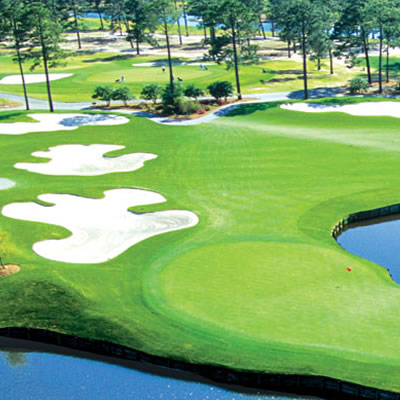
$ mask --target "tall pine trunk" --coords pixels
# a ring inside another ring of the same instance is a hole
[[[48,98],[50,112],[54,112],[53,100],[52,99],[50,82],[49,73],[48,67],[47,52],[46,46],[44,42],[43,32],[41,23],[40,22],[39,29],[40,38],[42,54],[43,58],[43,62],[45,71],[46,83]]]
[[[78,43],[78,48],[81,49],[82,49],[82,47],[80,33],[78,20],[76,8],[76,4],[75,0],[73,0],[73,13],[75,25],[75,27]]]
[[[184,1],[183,6],[183,12],[185,27],[186,37],[190,37],[189,36],[188,22],[186,8],[186,4]]]
[[[264,27],[261,16],[259,16],[259,23],[262,33],[263,39],[266,40],[266,35]]]
[[[216,26],[212,25],[210,27],[210,35],[211,45],[213,45],[215,41],[216,38],[215,27]],[[216,61],[216,57],[214,53],[213,56],[213,61]]]
[[[181,46],[183,44],[181,30],[180,19],[180,15],[178,15],[177,20],[177,24],[178,30],[179,42]],[[178,11],[177,3],[176,0],[174,0],[175,8],[176,11]]]
[[[125,17],[125,23],[127,34],[130,35],[130,27],[129,21],[127,17]],[[133,41],[131,37],[132,36],[130,36],[129,41],[131,49],[134,49],[134,46]]]
[[[19,40],[17,24],[15,19],[13,19],[13,31],[16,49],[18,61],[20,72],[23,89],[26,108],[26,110],[30,110],[28,97],[24,73],[22,62],[21,51],[20,53],[21,45],[20,40]]]
[[[167,48],[168,57],[169,71],[171,93],[174,93],[174,82],[173,67],[172,62],[170,45],[168,29],[167,18],[164,11],[164,25],[165,33]]]
[[[379,93],[382,93],[383,91],[382,80],[382,67],[383,49],[383,31],[382,26],[380,26],[379,35],[380,35],[379,38]]]
[[[275,37],[275,31],[274,22],[275,21],[271,20],[271,29],[272,37]]]
[[[136,35],[136,51],[137,55],[140,55],[140,44],[139,37],[140,33],[138,32]]]
[[[104,24],[102,14],[98,7],[97,8],[97,12],[99,16],[101,28],[101,31],[104,31]]]
[[[239,72],[238,60],[236,44],[236,38],[235,23],[233,19],[232,18],[231,22],[232,42],[234,54],[234,62],[235,70],[236,84],[238,96],[238,99],[241,100],[242,98],[240,83]]]
[[[333,59],[332,49],[329,49],[329,53],[330,65],[330,74],[332,75],[334,74]]]
[[[366,60],[367,71],[368,81],[369,84],[372,84],[371,68],[370,65],[369,54],[367,38],[366,37],[365,32],[362,28],[361,33],[363,42],[363,46]]]
[[[288,51],[288,58],[291,58],[291,42],[289,39],[287,43],[288,45],[287,49]]]
[[[390,76],[389,61],[389,50],[390,48],[389,43],[388,41],[386,52],[386,81],[388,84],[390,80]]]
[[[303,71],[304,91],[304,99],[308,99],[309,98],[308,91],[308,85],[307,66],[307,54],[306,39],[305,28],[303,24],[302,31],[302,41],[303,63]]]

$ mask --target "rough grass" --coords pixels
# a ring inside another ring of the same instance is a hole
[[[399,202],[400,177],[398,173],[400,158],[399,119],[385,117],[357,117],[339,113],[311,114],[282,110],[277,103],[243,105],[228,116],[209,124],[187,127],[165,127],[135,116],[129,125],[102,127],[82,127],[75,131],[0,137],[0,150],[3,154],[0,175],[16,181],[16,186],[0,193],[0,207],[11,202],[34,200],[41,193],[69,193],[100,198],[104,190],[121,187],[145,188],[162,193],[168,201],[162,204],[134,208],[135,212],[175,209],[186,209],[197,213],[201,221],[196,227],[151,238],[138,244],[110,262],[94,265],[75,265],[42,259],[31,251],[32,244],[40,240],[68,236],[68,231],[58,227],[0,217],[0,231],[8,233],[7,263],[21,264],[22,272],[0,281],[0,302],[5,305],[0,315],[0,326],[19,325],[54,329],[63,332],[111,340],[153,353],[196,362],[221,364],[243,369],[326,375],[383,388],[400,391],[399,287],[390,278],[386,270],[341,249],[330,236],[331,227],[346,214]],[[29,153],[65,143],[108,143],[125,145],[127,149],[112,153],[151,152],[160,156],[138,171],[94,177],[50,177],[13,169],[13,163],[38,160]]]

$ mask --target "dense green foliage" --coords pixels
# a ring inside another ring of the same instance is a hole
[[[216,98],[218,100],[225,97],[225,101],[233,92],[233,87],[231,83],[227,81],[216,81],[208,86],[208,90],[212,96]]]
[[[361,77],[356,77],[351,80],[350,81],[349,89],[352,94],[360,93],[361,92],[365,91],[368,87],[368,81],[365,79]]]

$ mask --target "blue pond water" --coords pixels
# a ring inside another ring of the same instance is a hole
[[[7,400],[151,400],[155,399],[172,400],[247,400],[269,399],[284,400],[307,399],[303,397],[293,397],[277,394],[262,394],[256,391],[239,392],[232,389],[215,386],[204,380],[199,382],[195,376],[187,373],[176,372],[161,368],[154,369],[143,364],[123,362],[125,366],[92,359],[80,358],[68,355],[34,352],[35,343],[30,344],[31,350],[17,351],[11,349],[20,343],[30,343],[1,338],[0,343],[0,369],[1,379],[0,400]],[[177,379],[178,375],[184,379]],[[136,365],[139,369],[131,367]]]
[[[371,220],[366,223],[357,225],[344,231],[337,239],[338,243],[345,249],[352,253],[376,263],[388,269],[393,279],[396,283],[400,284],[400,215],[390,217]]]

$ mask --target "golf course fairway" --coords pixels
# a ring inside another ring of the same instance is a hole
[[[15,186],[0,191],[0,210],[12,203],[32,202],[53,206],[37,199],[42,194],[69,194],[91,198],[103,198],[106,191],[123,188],[141,189],[159,193],[167,201],[129,208],[136,213],[150,213],[171,210],[186,210],[197,215],[199,223],[189,228],[161,234],[141,241],[108,262],[85,264],[52,261],[35,254],[31,247],[37,242],[68,237],[71,232],[58,226],[0,216],[0,248],[3,261],[21,266],[20,273],[0,279],[1,327],[28,327],[46,329],[87,338],[106,340],[165,357],[197,363],[221,365],[241,370],[327,376],[387,390],[400,391],[400,289],[385,269],[343,250],[331,236],[331,228],[345,215],[400,202],[400,118],[356,116],[338,112],[308,113],[280,109],[280,103],[245,104],[211,123],[188,126],[164,126],[134,115],[126,125],[82,126],[75,130],[0,136],[0,176],[16,182]],[[158,155],[138,170],[94,176],[51,176],[14,168],[15,163],[46,163],[30,154],[66,144],[85,145],[100,144],[126,147],[104,154],[108,157],[134,153],[148,153]],[[3,112],[0,123],[31,121],[24,112]]]

